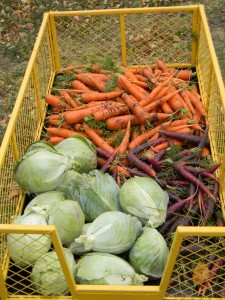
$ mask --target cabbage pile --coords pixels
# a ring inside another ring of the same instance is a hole
[[[14,224],[43,225],[55,225],[71,272],[76,282],[80,284],[127,285],[142,285],[149,280],[161,278],[167,261],[169,251],[166,242],[157,229],[165,220],[169,197],[156,181],[149,177],[143,177],[135,176],[128,179],[119,187],[112,176],[97,169],[97,156],[95,146],[87,139],[81,136],[65,139],[54,147],[42,141],[31,144],[15,168],[15,179],[19,185],[34,197],[25,208],[23,214],[14,220]],[[21,267],[33,266],[30,279],[38,293],[45,295],[53,295],[68,294],[69,290],[56,253],[51,246],[51,240],[48,235],[34,234],[8,234],[7,239],[9,252],[12,262]]]

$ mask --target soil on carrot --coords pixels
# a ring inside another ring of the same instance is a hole
[[[1,144],[18,93],[37,34],[43,17],[43,13],[52,10],[76,10],[99,9],[120,8],[143,7],[152,7],[177,5],[204,4],[214,44],[220,67],[223,78],[225,82],[225,50],[223,41],[225,37],[225,9],[223,0],[217,0],[213,1],[207,0],[192,1],[180,0],[115,0],[111,1],[93,0],[86,1],[60,0],[48,1],[38,0],[31,0],[15,1],[3,0],[0,4],[0,97],[0,144]]]

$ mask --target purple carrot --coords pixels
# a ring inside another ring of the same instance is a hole
[[[201,151],[206,145],[207,140],[208,142],[208,136],[209,126],[206,126],[206,128],[204,132],[198,145],[197,144],[198,149],[198,153],[197,157],[199,158],[201,153]]]
[[[168,182],[169,185],[174,185],[172,186],[176,185],[174,186],[178,185],[183,186],[188,186],[190,183],[189,182],[185,180],[173,179],[169,179]]]
[[[133,154],[137,154],[144,150],[148,150],[148,149],[164,142],[167,140],[165,137],[159,137],[161,138],[157,138],[153,140],[148,141],[137,147],[129,151],[132,152]]]
[[[197,158],[197,153],[193,152],[192,152],[187,155],[179,159],[179,161],[186,162],[186,161],[190,161]]]
[[[194,215],[198,214],[200,208],[198,202],[197,202],[193,205],[192,210],[192,215],[187,214],[184,216],[180,216],[178,220],[178,221],[171,225],[171,226],[168,233],[167,234],[175,232],[177,227],[180,226],[188,226],[192,225],[193,221],[193,216],[194,218],[196,217]]]
[[[129,151],[127,155],[126,156],[127,159],[132,163],[139,169],[141,170],[147,174],[152,177],[155,177],[156,175],[156,174],[153,168],[149,165],[139,159],[135,154],[130,151]]]
[[[205,185],[203,182],[202,182],[197,178],[185,169],[181,163],[180,163],[177,162],[172,164],[172,168],[176,171],[182,176],[199,187],[199,188],[209,196],[213,197],[212,193],[210,191]]]
[[[181,141],[186,142],[190,144],[196,145],[200,145],[199,144],[201,140],[201,137],[190,134],[186,134],[177,132],[164,131],[160,131],[161,134],[169,138],[177,139]],[[206,138],[205,145],[209,145],[209,140],[210,139]]]
[[[161,160],[164,156],[167,151],[166,149],[162,149],[161,151],[160,149],[154,157],[155,161],[157,162]]]
[[[215,181],[219,181],[219,179],[217,178],[215,178],[217,177],[212,174],[207,172],[203,172],[202,171],[201,176],[204,177],[211,179]]]
[[[160,172],[161,170],[160,166],[157,161],[156,161],[154,157],[147,156],[147,159],[152,166],[152,167],[156,172]]]
[[[169,219],[168,220],[166,219],[164,223],[159,227],[157,229],[163,236],[164,234],[165,236],[166,232],[173,223],[176,222],[179,217],[178,215],[175,215],[173,216]]]
[[[214,197],[214,199],[210,198],[212,197],[208,197],[205,199],[206,205],[206,211],[204,216],[203,217],[203,222],[205,225],[207,221],[212,214],[215,206],[215,201],[218,197],[219,191],[219,183],[217,182],[215,182],[213,191],[212,193]]]
[[[180,201],[175,203],[168,207],[167,212],[167,217],[168,217],[175,213],[185,206],[185,204],[189,202],[191,198],[189,197],[187,198],[186,198]]]
[[[190,154],[190,150],[189,149],[186,149],[182,150],[178,152],[174,155],[174,159],[176,160],[182,157],[184,157],[189,154]]]
[[[116,157],[117,153],[118,152],[114,152],[114,153],[109,156],[111,157],[109,157],[101,168],[100,170],[104,173],[109,169],[112,163]]]
[[[168,143],[169,147],[173,147],[174,146],[174,142],[172,140],[168,140]]]
[[[162,179],[156,178],[156,180],[160,186],[161,185],[164,189],[167,185],[167,181]]]
[[[145,173],[133,168],[126,167],[126,170],[131,174],[129,175],[134,175],[142,177],[147,177],[149,176]]]
[[[176,192],[172,191],[167,189],[168,190],[166,190],[168,194],[170,199],[175,200],[175,202],[179,202],[183,200],[178,196]]]
[[[97,155],[103,158],[108,159],[111,155],[111,154],[101,148],[97,147],[96,149]]]
[[[222,227],[224,226],[224,219],[221,215],[221,212],[220,211],[216,211],[215,216],[216,214],[216,222],[217,226]]]
[[[219,163],[216,163],[211,167],[205,170],[205,171],[209,173],[213,173],[221,166],[221,162],[217,162]]]
[[[113,169],[112,177],[113,177],[115,181],[116,181],[118,174],[118,169],[116,164]]]
[[[189,188],[189,194],[190,196],[189,197],[191,198],[189,203],[189,207],[191,208],[193,204],[194,198],[196,194],[196,189],[195,185],[191,182]]]
[[[199,189],[198,194],[198,201],[200,206],[201,214],[204,218],[206,211],[206,209],[205,204],[203,200],[203,193],[201,189]]]
[[[193,174],[199,174],[206,171],[206,169],[198,167],[190,166],[191,165],[186,165],[184,166],[186,170]]]

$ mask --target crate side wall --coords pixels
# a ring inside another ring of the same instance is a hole
[[[39,139],[42,131],[43,123],[46,111],[46,105],[44,100],[44,96],[48,92],[53,80],[54,66],[51,49],[51,40],[50,27],[47,25],[41,37],[36,45],[39,51],[33,50],[35,57],[34,61],[30,61],[27,68],[23,83],[20,90],[19,95],[16,101],[21,103],[14,112],[16,116],[15,123],[12,130],[5,138],[9,140],[4,159],[0,172],[0,209],[1,213],[0,220],[1,225],[11,223],[14,217],[21,213],[23,203],[24,193],[15,181],[14,174],[14,169],[18,160],[25,152],[28,145]],[[0,259],[3,269],[5,268],[6,260],[5,250],[6,251],[5,241],[2,237],[0,244]]]

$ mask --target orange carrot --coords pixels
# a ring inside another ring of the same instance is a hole
[[[194,119],[190,119],[187,117],[185,117],[185,118],[172,121],[171,120],[170,127],[174,127],[184,125],[190,125],[195,123],[195,120]]]
[[[59,121],[61,117],[60,114],[52,114],[47,116],[46,115],[45,120],[49,121],[47,120],[55,120]]]
[[[172,72],[172,70],[167,66],[166,65],[162,60],[158,59],[157,62],[157,66],[162,72],[172,74],[171,70]]]
[[[152,90],[148,97],[147,98],[147,99],[140,101],[140,105],[143,106],[145,106],[165,96],[170,88],[170,86],[166,87],[162,86],[164,85],[160,85],[158,86]]]
[[[87,135],[81,132],[71,130],[63,128],[52,127],[48,127],[46,130],[48,134],[50,134],[61,137],[66,138],[71,137],[77,135],[81,135],[87,137]]]
[[[137,79],[136,75],[128,69],[126,68],[124,68],[125,71],[124,76],[126,76],[129,80],[134,81],[132,80],[136,81]]]
[[[169,93],[160,99],[157,100],[143,107],[145,108],[145,109],[149,112],[155,109],[160,106],[164,103],[168,101],[174,97],[179,91],[180,90],[175,90],[177,91],[173,91]]]
[[[140,81],[147,83],[145,82],[147,82],[147,78],[143,75],[139,74],[136,74],[137,80]]]
[[[154,146],[148,151],[156,153],[160,151],[161,150],[167,149],[169,147],[169,143],[170,142],[167,141],[163,142],[160,144]]]
[[[97,111],[94,114],[93,112],[93,116],[96,122],[97,121],[106,120],[107,118],[115,116],[122,115],[125,113],[128,113],[128,107],[126,105],[120,104],[122,105],[112,107],[105,109]]]
[[[192,71],[190,70],[178,70],[172,75],[175,77],[183,80],[188,81],[190,80],[192,75]]]
[[[190,129],[190,125],[184,124],[185,125],[170,126],[168,126],[167,131],[174,132],[176,131],[177,132],[182,130],[188,128]]]
[[[147,82],[142,81],[138,80],[133,80],[131,81],[134,85],[135,83],[135,86],[139,86],[143,88],[144,89],[149,89],[149,84],[148,86]]]
[[[76,78],[86,86],[92,89],[96,88],[95,87],[93,83],[88,76],[84,75],[86,74],[84,73],[80,74],[76,74]]]
[[[192,104],[195,108],[196,109],[199,111],[202,116],[206,116],[206,111],[204,106],[201,100],[202,99],[200,99],[196,96],[195,95],[192,91],[188,90],[186,90],[186,92],[188,95],[192,103]]]
[[[155,74],[154,74],[152,69],[149,67],[145,68],[142,70],[143,77],[144,75],[151,83],[155,84],[156,82]]]
[[[164,123],[153,128],[151,128],[147,130],[138,136],[135,140],[130,142],[128,148],[131,149],[135,148],[135,147],[139,146],[144,142],[154,136],[160,130],[165,129],[169,126],[171,122],[169,120],[168,122],[164,122]]]
[[[88,136],[91,141],[98,147],[99,147],[111,154],[115,153],[114,152],[114,149],[101,137],[91,128],[85,123],[82,124],[82,125],[85,132]]]
[[[152,129],[147,130],[141,134],[136,137],[136,139],[131,141],[128,146],[128,149],[132,149],[139,146],[144,142],[149,139],[157,132],[158,132],[159,128],[159,126],[156,127]]]
[[[92,76],[84,74],[86,75],[83,76],[86,76],[89,81],[90,81],[92,86],[99,91],[102,92],[106,89],[106,82]]]
[[[68,124],[64,121],[62,121],[59,119],[60,120],[56,119],[49,119],[49,121],[48,121],[50,125],[63,128],[69,129],[69,128]]]
[[[210,156],[211,155],[210,152],[209,148],[203,147],[205,148],[202,148],[200,155],[202,157]]]
[[[83,131],[82,126],[82,124],[80,123],[75,123],[74,126],[75,131]]]
[[[116,91],[106,92],[102,93],[93,91],[93,92],[81,94],[81,97],[82,101],[86,103],[92,101],[104,101],[113,99],[121,95],[122,94],[122,90],[118,91]]]
[[[46,103],[54,107],[61,109],[66,107],[66,103],[64,102],[58,97],[54,95],[50,94],[48,94],[47,96],[46,94],[45,101]]]
[[[147,97],[149,97],[149,91],[148,91],[143,87],[140,85],[138,85],[138,82],[140,81],[131,81],[135,87],[137,89]],[[148,86],[146,82],[147,87],[148,89]],[[143,84],[143,82],[140,83]]]
[[[182,90],[181,89],[180,94],[185,103],[188,107],[189,111],[193,114],[195,114],[195,110],[189,97],[185,90]]]
[[[72,81],[70,84],[73,89],[84,90],[90,91],[91,89],[82,82],[81,81],[77,79],[77,80]]]
[[[113,131],[114,130],[123,129],[121,128],[126,128],[129,121],[131,122],[131,125],[139,125],[140,123],[139,119],[137,118],[133,115],[125,115],[121,116],[111,117],[106,120],[106,126],[107,130]]]
[[[118,79],[118,83],[121,88],[122,88],[134,97],[139,101],[144,100],[146,97],[146,95],[139,91],[124,75],[120,75]]]
[[[65,138],[58,136],[53,136],[49,138],[49,142],[53,145],[55,145],[64,140]]]
[[[126,132],[123,139],[120,144],[118,151],[118,155],[124,154],[127,151],[130,138],[131,134],[131,123],[129,119],[127,127]]]
[[[164,102],[166,103],[161,104],[161,107],[164,113],[171,114],[174,112],[169,103],[168,102]]]
[[[140,121],[143,124],[150,118],[148,113],[146,109],[141,106],[134,96],[123,93],[122,98],[129,108],[133,113]]]
[[[71,97],[69,93],[65,90],[61,90],[60,92],[60,96],[64,99],[65,102],[73,108],[77,107],[78,105]]]
[[[66,120],[67,124],[72,124],[78,122],[83,121],[84,118],[91,115],[95,112],[105,108],[104,105],[97,105],[93,106],[82,109],[70,111],[65,112],[60,115]]]

